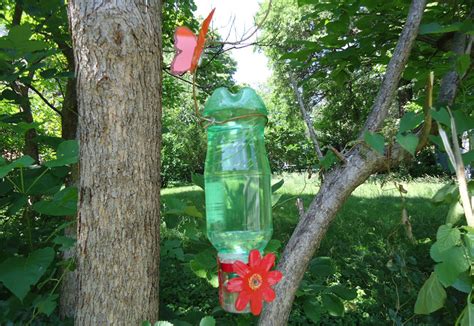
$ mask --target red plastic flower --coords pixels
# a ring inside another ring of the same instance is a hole
[[[230,280],[227,284],[226,287],[229,292],[240,292],[235,304],[236,310],[243,311],[250,301],[251,314],[259,315],[263,306],[263,300],[270,302],[275,299],[275,293],[271,287],[280,281],[283,275],[280,271],[270,271],[275,262],[275,255],[271,253],[267,254],[262,260],[259,250],[252,250],[249,255],[249,265],[237,260],[233,265],[233,271],[241,276]]]

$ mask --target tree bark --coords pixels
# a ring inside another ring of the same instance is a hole
[[[327,174],[318,193],[311,203],[309,208],[297,225],[283,253],[277,269],[283,272],[284,279],[276,285],[276,299],[265,307],[259,322],[260,325],[286,325],[291,309],[295,294],[303,277],[309,262],[318,247],[330,224],[343,204],[357,186],[361,184],[375,171],[383,167],[386,162],[386,158],[360,144],[351,149],[346,157],[346,164],[335,168]],[[387,115],[396,93],[398,84],[416,37],[425,6],[427,0],[414,0],[411,4],[406,22],[386,71],[382,84],[364,129],[374,131],[380,128]]]
[[[161,108],[161,0],[140,1],[72,0],[69,4],[69,13],[76,64],[79,118],[80,164],[80,184],[78,210],[77,248],[78,298],[75,320],[76,325],[138,325],[145,320],[158,320],[159,220]]]

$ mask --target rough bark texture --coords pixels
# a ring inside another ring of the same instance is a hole
[[[346,156],[346,165],[338,167],[326,175],[319,192],[313,200],[309,208],[296,227],[283,253],[277,269],[283,272],[284,278],[276,287],[277,298],[265,307],[260,319],[260,325],[286,325],[295,295],[310,260],[317,249],[331,222],[340,208],[356,187],[363,183],[373,172],[385,165],[385,158],[361,145],[357,145]],[[380,89],[366,124],[365,130],[378,130],[388,114],[388,110],[395,96],[400,78],[415,40],[426,2],[426,0],[414,0],[411,5],[406,23],[389,64]]]
[[[76,82],[76,77],[68,79],[64,93],[64,97],[61,112],[61,132],[62,138],[70,140],[77,139],[78,120],[78,116]],[[75,310],[77,298],[76,294],[77,290],[77,271],[73,270],[65,275],[61,284],[61,290],[59,310],[61,318],[73,318],[75,314]],[[74,71],[75,65],[73,49],[62,39],[59,38],[54,40],[66,59],[69,71]],[[68,186],[78,186],[79,176],[79,167],[76,163],[71,169],[71,174],[67,181]],[[76,229],[73,224],[65,229],[64,234],[70,237],[76,238]],[[75,245],[72,249],[66,250],[63,254],[63,260],[75,257],[76,249]],[[71,216],[66,218],[72,222],[78,218],[75,216]]]
[[[140,1],[74,0],[69,2],[69,13],[76,64],[79,116],[80,162],[80,181],[77,243],[78,299],[75,320],[76,325],[138,325],[144,320],[158,320],[159,229],[159,220],[161,105],[161,0]]]

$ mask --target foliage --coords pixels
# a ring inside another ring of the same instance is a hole
[[[274,73],[271,88],[271,97],[283,98],[293,116],[299,116],[296,98],[290,87],[290,80],[295,79],[302,92],[306,107],[312,117],[317,134],[322,147],[330,145],[341,151],[350,148],[359,136],[384,72],[392,53],[409,5],[407,1],[393,1],[382,3],[356,0],[337,2],[280,0],[272,2],[273,8],[265,25],[263,39],[267,39],[272,46],[262,46],[262,50],[269,56]],[[389,111],[390,117],[382,133],[387,144],[397,142],[408,152],[414,155],[418,142],[417,135],[413,132],[423,119],[422,107],[425,100],[423,88],[430,70],[440,79],[445,72],[452,68],[463,74],[468,71],[470,60],[468,55],[455,56],[449,49],[453,31],[472,32],[472,23],[467,17],[470,11],[470,2],[462,1],[453,6],[447,3],[428,3],[421,27],[421,35],[417,40],[399,86],[397,99]],[[468,75],[463,79],[457,103],[459,110],[471,114],[472,96],[468,95],[473,84],[472,76]],[[416,169],[417,165],[428,166],[431,157],[420,155],[412,165],[405,165],[405,169]],[[303,133],[304,128],[297,130],[289,124],[279,127],[279,134]],[[370,137],[365,139],[381,153],[381,138]],[[423,172],[439,171],[434,163]],[[279,153],[279,158],[285,160],[291,152]],[[399,132],[392,133],[395,125],[400,125]],[[434,85],[435,95],[439,88],[439,82]]]
[[[409,325],[428,324],[446,324],[453,321],[463,308],[455,305],[454,297],[447,300],[449,308],[446,313],[429,316],[412,316],[417,293],[430,269],[430,263],[425,254],[429,246],[428,239],[436,230],[448,208],[443,205],[434,205],[429,199],[441,188],[442,183],[437,179],[430,181],[418,180],[407,184],[407,210],[412,217],[413,233],[417,241],[414,245],[407,237],[403,227],[399,224],[401,204],[397,191],[389,183],[369,182],[358,188],[342,209],[321,245],[318,256],[313,258],[296,297],[288,324],[310,324],[319,319],[320,324],[348,325],[365,324],[377,325],[392,322],[405,322]],[[216,285],[216,262],[215,252],[205,235],[203,191],[196,187],[165,188],[162,196],[165,219],[162,226],[161,281],[160,317],[176,325],[197,324],[206,315],[215,317],[217,324],[234,324],[253,325],[257,322],[253,316],[225,314],[219,306]],[[308,180],[306,175],[284,175],[285,182],[275,193],[283,195],[273,209],[274,227],[274,236],[267,249],[278,253],[289,237],[299,217],[294,201],[299,196],[307,206],[320,183],[313,178]],[[193,216],[183,211],[194,212],[194,207],[203,214]]]
[[[23,156],[11,162],[2,161],[0,165],[0,209],[2,229],[1,235],[2,241],[0,269],[0,302],[1,309],[0,322],[5,323],[13,321],[17,323],[28,323],[36,319],[53,322],[57,317],[50,317],[58,305],[58,285],[66,273],[75,267],[72,259],[62,261],[60,253],[74,246],[75,240],[58,233],[70,224],[64,217],[76,214],[77,190],[73,187],[65,187],[66,178],[70,172],[69,165],[77,163],[77,141],[64,141],[57,147],[57,157],[38,166],[30,156]]]
[[[474,306],[471,298],[473,291],[472,281],[474,261],[474,230],[468,216],[472,213],[471,199],[474,194],[474,183],[470,182],[466,185],[462,155],[455,150],[453,155],[453,149],[446,136],[444,129],[450,127],[455,148],[458,141],[456,133],[456,120],[449,110],[449,123],[443,119],[441,114],[435,115],[440,133],[443,137],[443,145],[450,157],[450,161],[456,170],[459,186],[449,184],[439,190],[433,199],[439,204],[449,204],[450,208],[447,215],[445,224],[439,226],[436,236],[436,240],[430,248],[430,256],[436,263],[434,271],[419,291],[414,310],[418,314],[430,314],[440,309],[444,306],[447,296],[445,289],[450,287],[467,294],[466,306],[457,319],[455,325],[470,325],[474,319]],[[467,202],[462,200],[464,194]],[[465,221],[464,216],[468,226],[463,225]],[[465,120],[457,122],[462,124]]]

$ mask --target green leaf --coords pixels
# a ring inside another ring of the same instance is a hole
[[[399,132],[402,133],[411,130],[418,126],[423,120],[423,115],[420,113],[415,114],[414,112],[408,112],[403,115],[403,116],[401,120],[400,119]]]
[[[420,290],[417,297],[414,310],[415,314],[429,314],[443,307],[447,295],[445,290],[433,271],[428,279],[424,284]]]
[[[59,296],[56,294],[50,294],[45,296],[41,296],[39,300],[35,302],[35,307],[37,308],[39,313],[42,313],[49,317],[57,307],[57,300]]]
[[[462,154],[463,163],[466,165],[470,165],[473,161],[474,163],[474,150],[472,150],[468,152]]]
[[[76,214],[77,210],[77,202],[78,196],[76,187],[67,187],[56,193],[51,201],[43,200],[38,202],[33,205],[33,209],[38,212],[42,214],[53,216],[72,216]]]
[[[58,146],[57,153],[57,159],[44,163],[44,165],[50,168],[73,164],[78,162],[78,153],[79,149],[77,140],[68,140],[63,142]]]
[[[458,228],[452,228],[452,225],[446,224],[445,225],[441,225],[438,229],[436,237],[437,237],[437,241],[439,250],[441,252],[445,251],[459,244],[461,239],[461,234]]]
[[[450,126],[450,118],[449,114],[445,108],[442,107],[437,110],[435,109],[431,109],[431,112],[432,118],[448,127]]]
[[[312,274],[318,277],[320,277],[324,278],[333,275],[336,271],[334,267],[330,257],[315,257],[310,263],[310,267],[309,269]]]
[[[53,244],[54,243],[62,246],[58,249],[61,251],[64,251],[74,247],[75,243],[76,243],[76,239],[67,236],[59,235],[60,236],[56,236],[53,240]]]
[[[419,140],[417,135],[411,134],[403,135],[399,133],[396,137],[397,142],[407,151],[414,156]]]
[[[419,32],[420,35],[445,33],[457,31],[460,29],[461,25],[460,23],[456,23],[444,26],[436,22],[425,24],[420,25]]]
[[[462,54],[464,55],[460,55],[456,58],[455,67],[456,71],[460,76],[464,75],[469,68],[470,66],[470,54]]]
[[[173,326],[173,324],[167,321],[159,321],[155,323],[154,326]]]
[[[184,210],[184,215],[198,218],[202,218],[203,217],[203,213],[199,211],[196,207],[196,206],[192,205],[194,206],[187,206]]]
[[[439,189],[435,195],[431,200],[436,204],[457,202],[459,197],[459,192],[457,184],[451,183],[446,185]]]
[[[460,274],[468,270],[470,265],[468,258],[465,254],[463,247],[459,246],[454,247],[446,251],[441,253],[441,262],[435,266],[435,272],[437,275],[439,281],[446,287],[452,285],[458,278]]]
[[[205,187],[204,176],[201,174],[193,173],[192,176],[192,182],[196,185],[203,189],[204,191]]]
[[[275,193],[277,191],[282,187],[284,183],[284,179],[282,179],[276,183],[272,185],[272,193]]]
[[[323,307],[328,311],[330,315],[335,316],[342,316],[344,313],[344,306],[340,298],[333,294],[323,293],[321,298]]]
[[[269,252],[276,253],[277,253],[279,249],[280,249],[282,245],[280,241],[276,239],[271,239],[265,248],[265,253],[271,253]]]
[[[282,193],[277,193],[279,194],[272,194],[272,207],[273,207],[277,206],[280,201],[280,200],[283,195]]]
[[[453,224],[453,225],[460,221],[464,216],[464,211],[462,206],[459,201],[456,201],[452,203],[451,204],[446,217],[446,223]]]
[[[354,289],[349,289],[341,285],[330,286],[329,291],[330,291],[335,294],[342,299],[347,300],[352,300],[356,298],[357,296],[357,291]]]
[[[28,201],[28,197],[26,195],[15,193],[15,198],[13,202],[10,205],[6,213],[7,216],[12,216],[16,214],[20,209],[26,206],[27,206]]]
[[[47,269],[53,260],[55,255],[53,248],[47,247],[32,252],[26,257],[15,257],[9,258],[0,264],[0,280],[18,299],[22,300],[30,290],[31,286],[36,284]]]
[[[456,280],[451,286],[457,290],[466,293],[470,293],[472,289],[472,281],[470,277],[468,272],[465,272],[460,274]]]
[[[215,326],[216,324],[216,323],[215,319],[211,316],[207,316],[203,318],[202,318],[200,322],[199,326]]]
[[[27,155],[25,155],[16,160],[11,162],[10,164],[4,165],[0,167],[0,178],[1,178],[5,177],[8,173],[16,168],[21,168],[31,166],[35,161],[34,159]]]
[[[303,310],[307,318],[311,320],[315,324],[319,323],[321,315],[321,308],[319,304],[310,299],[309,299],[304,302],[303,306]]]
[[[320,162],[321,167],[325,169],[325,170],[329,170],[338,160],[337,156],[335,155],[333,151],[329,150]]]
[[[380,134],[367,131],[364,134],[364,139],[367,144],[376,151],[382,155],[384,155],[384,137]]]

